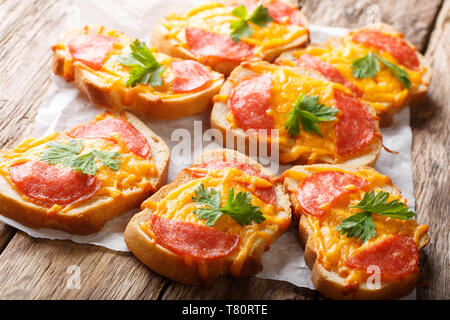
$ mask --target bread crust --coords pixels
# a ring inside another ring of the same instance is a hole
[[[382,282],[380,288],[376,289],[370,288],[366,283],[362,283],[357,290],[349,291],[343,278],[336,273],[325,269],[323,265],[317,262],[317,253],[314,247],[313,233],[307,221],[307,213],[303,211],[297,200],[297,196],[298,182],[291,178],[286,177],[283,182],[287,192],[288,192],[293,210],[293,219],[294,227],[299,229],[299,238],[304,251],[305,262],[312,271],[311,279],[316,289],[326,296],[330,298],[342,300],[351,300],[356,299],[360,300],[391,299],[398,299],[404,297],[414,289],[418,278],[419,272],[414,272],[398,280],[387,282]],[[308,166],[295,166],[289,170],[304,172],[309,172],[307,169],[317,167],[334,169],[338,168],[351,172],[357,172],[361,169],[368,169],[364,166],[332,165],[310,165]],[[401,193],[398,187],[391,183],[383,187],[384,190],[395,195],[400,195]],[[426,246],[429,240],[426,233],[419,239],[419,250]]]
[[[191,285],[208,285],[214,278],[228,274],[231,274],[230,267],[236,257],[237,251],[225,257],[210,260],[186,262],[184,258],[163,247],[140,228],[139,223],[148,220],[151,211],[147,208],[133,217],[127,227],[124,236],[126,244],[136,257],[154,271],[159,274],[178,282]],[[231,276],[242,277],[247,277],[262,271],[261,257],[268,245],[263,237],[257,237],[239,273]],[[206,161],[223,159],[224,154],[227,160],[234,159],[240,162],[248,163],[259,169],[267,176],[275,178],[273,174],[255,161],[235,151],[225,149],[221,150],[205,151],[194,164],[199,164]],[[188,170],[183,170],[178,175],[175,181],[161,188],[158,192],[151,196],[150,200],[156,202],[160,201],[174,189],[195,179]],[[280,209],[277,214],[280,217],[285,217],[290,220],[291,213],[289,200],[281,183],[276,183],[277,205]],[[272,244],[285,230],[280,227],[276,229],[265,230],[270,236]],[[201,277],[199,273],[199,266],[202,262],[207,266],[208,274],[207,278]]]
[[[416,54],[419,60],[420,64],[426,68],[426,70],[422,78],[422,84],[415,90],[411,90],[409,97],[403,104],[397,107],[394,107],[393,103],[382,103],[386,108],[385,110],[377,112],[377,114],[380,118],[380,127],[386,127],[392,124],[393,122],[394,115],[399,112],[408,105],[412,107],[419,106],[422,102],[427,92],[429,84],[431,80],[431,65],[428,59],[423,56],[417,49]],[[369,30],[376,30],[388,33],[398,33],[398,31],[390,25],[383,23],[374,23],[359,29],[351,30],[354,32]],[[298,50],[294,49],[292,50],[288,50],[281,54],[279,58],[280,60],[285,59],[291,61],[295,61],[293,53]],[[336,46],[340,46],[340,42],[338,38],[331,38],[324,43],[331,44],[335,44]],[[403,39],[407,44],[413,48],[416,47],[405,39]],[[319,48],[325,44],[317,43],[312,45]]]
[[[52,71],[57,75],[65,78],[66,81],[73,81],[73,85],[83,93],[94,104],[113,111],[132,110],[144,115],[149,118],[166,120],[171,119],[176,119],[193,115],[201,112],[211,107],[213,96],[218,93],[223,83],[223,75],[211,70],[212,80],[210,85],[203,89],[171,98],[161,97],[156,94],[148,92],[136,92],[132,94],[132,98],[124,104],[124,96],[129,88],[122,87],[118,88],[105,81],[94,73],[92,69],[78,61],[73,61],[72,57],[64,50],[60,49],[56,49],[52,59]],[[90,26],[90,30],[95,33],[99,26]],[[73,72],[67,73],[69,68],[73,69]],[[76,31],[72,31],[69,35],[73,35]]]
[[[151,40],[151,44],[161,52],[177,58],[197,60],[201,63],[208,65],[216,71],[228,76],[236,67],[240,65],[241,61],[235,61],[216,58],[199,57],[180,45],[178,41],[168,36],[169,30],[164,26],[170,23],[166,18],[161,18],[152,29]],[[300,47],[306,44],[310,41],[309,30],[306,34],[299,37],[287,44],[267,50],[261,58],[267,61],[272,62],[284,51]],[[305,16],[299,11],[305,28],[308,29],[308,22]],[[260,60],[257,58],[250,58],[249,60]],[[221,1],[225,3],[228,1]]]
[[[223,142],[227,147],[231,145],[235,146],[234,141],[245,141],[245,153],[249,153],[250,149],[250,145],[255,145],[259,147],[259,143],[266,143],[267,149],[267,154],[271,156],[271,145],[264,138],[246,134],[241,128],[232,128],[230,123],[227,121],[226,116],[229,111],[227,101],[215,101],[212,112],[210,122],[212,128],[220,130],[223,136]],[[246,79],[254,73],[248,69],[248,66],[257,65],[271,65],[266,62],[261,61],[257,62],[250,62],[242,63],[239,67],[234,70],[222,87],[219,96],[229,97],[235,84]],[[369,146],[367,152],[356,157],[349,159],[339,164],[374,166],[381,151],[382,143],[381,137],[377,137]],[[309,69],[301,68],[290,68],[299,74],[329,82],[319,73]],[[335,160],[324,156],[319,156],[316,163],[326,163],[335,164]],[[362,102],[371,114],[375,116],[375,112],[369,104]],[[301,165],[305,160],[300,158],[295,161]],[[375,131],[379,131],[378,121],[375,121]]]
[[[127,120],[146,137],[152,151],[152,158],[157,168],[159,174],[155,177],[150,179],[154,191],[147,191],[141,188],[136,188],[129,190],[124,190],[122,197],[118,199],[102,196],[95,196],[83,202],[67,212],[49,215],[49,209],[29,201],[24,200],[7,181],[4,177],[0,175],[0,212],[6,217],[14,220],[28,227],[36,229],[44,228],[57,229],[63,230],[73,234],[84,235],[95,233],[101,230],[105,223],[114,218],[136,207],[153,192],[161,187],[166,182],[167,178],[169,158],[169,149],[163,140],[155,134],[139,120],[134,116],[128,113],[124,113]]]

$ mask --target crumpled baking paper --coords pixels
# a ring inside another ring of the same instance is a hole
[[[131,36],[149,42],[152,27],[156,21],[170,11],[181,11],[199,3],[194,0],[155,0],[151,1],[131,0],[75,0],[73,6],[67,9],[73,11],[72,20],[67,24],[76,27],[88,24],[99,24],[122,31]],[[93,105],[70,84],[53,75],[53,82],[39,110],[35,122],[32,136],[36,137],[49,134],[56,131],[63,131],[85,121],[92,120],[94,116],[104,111]],[[409,108],[396,115],[393,126],[381,130],[385,147],[400,153],[392,155],[383,149],[375,168],[384,174],[388,175],[401,190],[409,205],[413,210],[414,202],[411,163],[411,148],[412,136],[409,124]],[[256,277],[278,280],[284,280],[303,287],[313,288],[310,278],[311,272],[304,262],[302,249],[299,242],[297,232],[290,230],[279,238],[263,256],[264,270]],[[99,233],[87,236],[76,236],[63,231],[44,229],[37,230],[31,229],[0,215],[0,220],[37,238],[71,240],[78,243],[87,243],[105,247],[117,251],[128,251],[123,239],[123,233],[129,220],[138,210],[136,209],[108,222]],[[153,131],[164,139],[171,150],[179,143],[172,135],[176,129],[185,128],[194,138],[194,129],[200,127],[203,132],[209,128],[209,110],[200,114],[182,119],[167,121],[142,119]],[[180,170],[191,165],[202,151],[199,144],[192,141],[192,146],[197,146],[192,153],[186,155],[172,154],[169,170],[169,182],[173,181]],[[341,36],[347,33],[347,29],[311,25],[311,37],[313,42],[323,41],[332,36]],[[282,165],[279,169],[278,175],[291,166]],[[204,147],[212,148],[211,142],[203,142]],[[56,43],[58,39],[50,39],[49,42]],[[52,54],[49,47],[48,55]],[[61,30],[62,34],[68,30]]]

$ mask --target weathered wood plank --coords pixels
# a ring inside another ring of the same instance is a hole
[[[168,280],[158,276],[149,270],[129,253],[120,253],[96,246],[76,244],[68,241],[34,239],[19,231],[1,254],[0,273],[0,299],[157,299]],[[77,272],[79,276],[79,288],[77,280]]]
[[[433,61],[433,75],[427,99],[421,107],[411,111],[414,142],[412,154],[413,159],[416,205],[419,222],[428,224],[430,228],[430,243],[425,250],[422,262],[423,267],[420,281],[423,285],[418,288],[418,297],[422,299],[450,299],[450,225],[449,220],[450,196],[450,165],[449,161],[450,139],[449,129],[450,117],[450,12],[450,1],[445,1],[438,18],[425,55]]]
[[[315,300],[321,297],[317,291],[298,287],[287,282],[254,278],[243,279],[221,278],[216,280],[210,287],[206,288],[183,285],[171,281],[168,287],[163,294],[162,299],[185,299],[200,300],[207,299],[216,300],[221,299],[242,300],[265,299],[282,300]]]
[[[0,6],[0,136],[0,148],[11,146],[29,134],[31,124],[44,95],[50,83],[50,74],[49,69],[51,40],[58,36],[68,19],[67,3],[71,2],[67,0],[59,1],[1,1]],[[0,223],[0,249],[4,247],[11,237],[15,230]]]
[[[300,0],[299,2],[305,15],[311,23],[321,25],[354,28],[360,27],[373,22],[385,22],[390,24],[406,35],[404,36],[421,50],[423,49],[427,41],[428,34],[432,27],[434,18],[442,1],[443,0],[397,0],[393,1],[377,0],[347,0],[338,2],[333,0]]]

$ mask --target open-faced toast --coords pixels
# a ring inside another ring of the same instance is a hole
[[[193,59],[210,66],[215,70],[227,75],[242,62],[252,59],[260,59],[272,61],[285,50],[300,47],[309,41],[308,22],[295,5],[285,0],[225,0],[206,3],[181,14],[172,13],[159,21],[152,31],[151,42],[158,50],[169,55],[185,59]],[[245,34],[239,39],[234,38],[233,31],[230,26],[241,24],[241,31],[246,30]],[[256,20],[251,18],[255,12],[260,12]],[[266,9],[264,14],[270,22],[261,17],[261,13]],[[262,4],[263,11],[257,8]],[[247,19],[245,24],[243,17]]]
[[[281,178],[289,195],[293,210],[293,225],[298,227],[300,240],[305,249],[304,255],[306,263],[312,270],[312,281],[315,287],[326,296],[337,299],[394,299],[404,297],[415,287],[419,273],[419,252],[428,242],[428,226],[419,224],[410,218],[414,215],[406,206],[406,201],[401,196],[400,190],[393,184],[389,178],[368,167],[360,166],[325,165],[310,165],[306,166],[296,166],[286,171]]]
[[[354,95],[370,103],[380,117],[380,126],[386,126],[392,123],[394,114],[398,112],[405,106],[414,106],[420,104],[427,91],[431,76],[431,69],[430,64],[424,56],[410,43],[404,39],[403,35],[387,24],[379,23],[369,25],[363,28],[352,30],[345,36],[341,38],[332,38],[322,43],[311,44],[305,48],[289,50],[285,52],[276,60],[276,64],[311,68],[321,73],[331,81],[338,82],[351,89]],[[371,61],[379,65],[378,73],[375,66],[370,67]],[[388,64],[384,63],[381,59],[386,60]],[[372,56],[367,58],[368,53]],[[366,57],[365,61],[360,59]]]
[[[246,140],[247,144],[251,141],[258,140],[260,144],[266,141],[269,148],[274,143],[279,145],[279,158],[281,163],[296,162],[300,164],[327,163],[333,164],[374,165],[380,151],[382,144],[378,126],[378,118],[370,105],[351,96],[349,89],[339,84],[328,81],[315,71],[308,69],[280,66],[261,61],[244,63],[233,71],[216,97],[211,116],[211,127],[219,129],[223,134],[228,148],[231,144],[228,140]],[[278,137],[271,136],[274,130],[278,130]]]
[[[94,121],[88,122],[62,133],[56,133],[37,139],[27,139],[14,148],[0,151],[0,214],[32,228],[44,228],[61,229],[74,234],[91,234],[99,231],[107,221],[139,206],[142,201],[161,187],[166,181],[168,168],[169,152],[165,142],[134,116],[128,113],[116,114],[106,113],[96,117]]]
[[[153,48],[149,48],[143,43],[132,39],[121,32],[100,26],[84,26],[86,27],[68,32],[61,41],[52,48],[54,52],[52,67],[54,73],[73,83],[82,92],[96,105],[113,110],[133,110],[151,118],[162,119],[173,119],[189,116],[203,111],[211,106],[211,99],[219,90],[223,82],[223,75],[213,71],[208,67],[192,60],[182,60],[159,53]]]
[[[254,275],[262,270],[261,256],[270,246],[289,226],[291,216],[289,199],[281,184],[275,180],[275,176],[256,162],[236,151],[221,149],[204,152],[194,165],[180,172],[175,181],[165,186],[143,203],[141,212],[135,215],[127,226],[125,233],[125,242],[135,256],[155,272],[178,282],[194,285],[207,284],[215,277],[228,274],[237,277]]]

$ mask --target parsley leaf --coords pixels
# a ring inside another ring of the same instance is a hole
[[[379,62],[383,63],[394,76],[408,89],[410,88],[410,82],[408,74],[405,71],[394,64],[380,57],[377,53],[369,52],[366,56],[352,61],[351,67],[353,76],[357,78],[373,78],[380,70],[380,66]]]
[[[268,13],[268,9],[264,7],[260,4],[250,16],[247,20],[247,10],[245,6],[241,5],[233,10],[231,14],[240,19],[230,24],[230,28],[232,32],[230,36],[234,42],[238,42],[241,38],[250,37],[254,32],[249,23],[249,21],[261,27],[265,27],[272,19]]]
[[[120,160],[114,158],[120,158],[121,154],[117,152],[105,151],[95,149],[91,151],[95,157],[99,159],[102,164],[106,167],[108,167],[113,170],[115,171],[119,170],[121,162]]]
[[[372,52],[370,52],[365,56],[352,61],[352,66],[351,64],[352,72],[353,76],[357,78],[373,78],[380,70],[380,65],[378,61],[375,57]]]
[[[399,81],[408,89],[410,88],[410,82],[408,74],[402,69],[386,60],[380,57],[379,55],[375,54],[378,60],[382,62]]]
[[[41,153],[41,160],[50,164],[56,164],[60,163],[63,167],[70,167],[74,170],[90,175],[94,175],[99,171],[95,161],[96,157],[104,166],[116,171],[120,168],[121,161],[115,158],[121,157],[121,153],[105,151],[95,149],[83,155],[79,155],[83,147],[81,140],[71,139],[66,144],[62,142],[58,141],[47,144],[49,148]]]
[[[95,155],[91,152],[88,153],[74,158],[70,166],[76,171],[79,171],[85,174],[91,175],[95,175],[97,173],[98,169],[95,163]]]
[[[131,67],[130,76],[125,85],[128,87],[133,87],[137,84],[150,84],[151,86],[158,87],[162,85],[162,81],[161,74],[165,71],[165,67],[160,64],[153,55],[149,48],[146,46],[145,42],[141,42],[137,39],[130,45],[131,51],[130,56],[119,56],[118,60],[123,65]]]
[[[272,19],[269,15],[268,10],[267,8],[260,4],[255,10],[249,18],[248,20],[253,23],[261,27],[265,27],[268,23],[272,21]]]
[[[65,167],[70,166],[72,162],[77,155],[77,154],[81,152],[83,146],[81,140],[70,139],[67,144],[62,143],[64,142],[59,141],[51,142],[47,144],[50,147],[41,154],[41,160],[50,164],[54,164],[61,163]]]
[[[197,204],[206,206],[198,208],[193,212],[201,219],[206,219],[206,226],[213,226],[220,217],[224,214],[228,215],[241,225],[249,225],[253,221],[260,223],[265,220],[259,207],[251,205],[250,192],[239,192],[235,197],[233,188],[229,189],[228,196],[224,207],[221,207],[221,192],[214,189],[206,190],[203,184],[202,184],[194,191],[197,197],[191,197]]]
[[[337,229],[344,235],[346,233],[347,237],[358,238],[364,242],[376,237],[376,229],[372,218],[372,214],[378,214],[401,220],[408,220],[416,214],[410,210],[401,202],[397,199],[390,202],[386,202],[389,196],[388,192],[381,191],[377,194],[373,191],[365,194],[362,200],[356,206],[350,206],[350,208],[356,208],[364,210],[342,220]]]
[[[289,133],[292,139],[293,138],[300,133],[300,123],[304,130],[311,134],[314,132],[318,135],[322,137],[319,129],[316,124],[321,122],[334,120],[338,110],[331,107],[328,107],[318,102],[318,96],[312,96],[306,95],[302,92],[288,115],[288,118],[285,125],[285,128]]]

